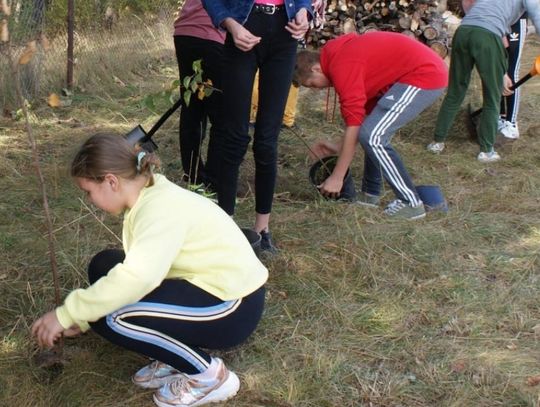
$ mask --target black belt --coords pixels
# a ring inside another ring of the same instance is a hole
[[[273,15],[276,11],[280,11],[285,10],[285,6],[283,5],[263,4],[261,4],[255,3],[253,7],[253,11],[270,15]]]

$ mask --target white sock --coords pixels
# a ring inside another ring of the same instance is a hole
[[[203,372],[196,374],[190,375],[186,375],[190,378],[200,382],[210,382],[215,381],[218,373],[218,363],[216,359],[212,358],[210,366]]]

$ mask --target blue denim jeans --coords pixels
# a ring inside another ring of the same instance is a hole
[[[204,7],[208,13],[214,25],[218,28],[225,18],[230,17],[242,24],[246,22],[256,0],[203,0],[202,2]],[[289,21],[293,19],[298,11],[302,8],[306,8],[309,14],[312,15],[311,0],[287,0],[284,4]]]

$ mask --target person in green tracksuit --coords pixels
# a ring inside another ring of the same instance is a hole
[[[503,37],[510,32],[511,25],[517,21],[523,13],[527,12],[538,33],[540,33],[540,4],[538,0],[464,0],[463,4],[466,14],[453,38],[448,90],[438,115],[433,142],[427,146],[428,150],[435,153],[442,153],[448,133],[466,93],[474,66],[478,70],[482,83],[483,103],[478,132],[480,151],[477,157],[478,161],[486,163],[500,160],[500,155],[493,149],[498,123],[501,94],[507,96],[511,94],[512,81],[506,73],[508,64],[506,51],[503,42]]]

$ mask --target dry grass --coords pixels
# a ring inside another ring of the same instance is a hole
[[[114,104],[118,98],[134,97],[139,92],[146,93],[157,89],[149,89],[145,78],[151,74],[157,78],[165,73],[169,75],[173,75],[175,58],[172,31],[174,17],[172,12],[146,22],[136,15],[127,16],[114,25],[113,30],[93,29],[85,31],[79,30],[75,31],[74,50],[74,86],[77,92],[99,95],[103,104]],[[67,47],[67,33],[50,35],[50,47],[47,51],[38,45],[38,51],[29,64],[20,67],[23,91],[29,99],[44,98],[52,92],[59,93],[66,83]],[[0,109],[15,110],[15,98],[7,55],[0,53],[0,97]],[[10,44],[13,53],[17,58],[23,51],[25,43]],[[149,84],[160,86],[164,84],[155,82]],[[118,109],[113,109],[120,113],[126,113]]]
[[[450,204],[449,214],[430,213],[425,220],[413,222],[387,220],[379,211],[320,200],[307,180],[308,164],[304,144],[291,133],[283,130],[280,147],[280,172],[272,228],[283,253],[270,263],[267,309],[259,329],[246,345],[222,355],[229,366],[241,375],[243,386],[238,396],[227,406],[487,406],[539,406],[539,388],[527,386],[527,377],[540,374],[538,342],[540,335],[538,266],[540,249],[539,181],[540,131],[535,110],[540,101],[540,81],[533,79],[524,89],[521,129],[523,137],[499,149],[504,160],[494,165],[480,165],[475,159],[478,148],[467,140],[464,126],[458,122],[446,152],[436,157],[423,149],[432,136],[436,106],[396,137],[395,143],[418,184],[440,184]],[[36,349],[28,335],[28,327],[36,316],[51,308],[54,297],[48,263],[40,199],[21,122],[0,121],[0,173],[2,177],[0,215],[0,406],[151,406],[151,393],[130,385],[129,376],[145,362],[143,358],[114,347],[92,333],[66,343],[67,362],[62,371],[51,372],[37,369],[30,360]],[[133,83],[133,90],[110,91],[111,98],[96,98],[87,93],[79,94],[71,107],[53,112],[43,106],[33,108],[54,219],[63,294],[85,283],[84,267],[94,252],[118,242],[85,208],[65,171],[73,151],[88,134],[98,129],[126,131],[146,117],[146,124],[156,119],[137,106],[145,91],[156,89],[173,74],[147,67],[135,74],[147,77],[145,83]],[[305,130],[307,141],[340,134],[341,125],[324,121],[324,96],[304,89],[299,110],[298,124]],[[180,172],[175,119],[171,120],[157,136],[166,175],[178,181]],[[242,225],[250,225],[254,198],[247,182],[254,168],[250,156],[243,167],[245,199],[241,200],[236,220]],[[120,234],[120,219],[108,216],[101,219],[115,234]],[[539,42],[529,41],[523,65],[540,50]],[[352,170],[359,182],[363,164],[360,153]],[[387,190],[382,201],[392,200],[392,192]]]

